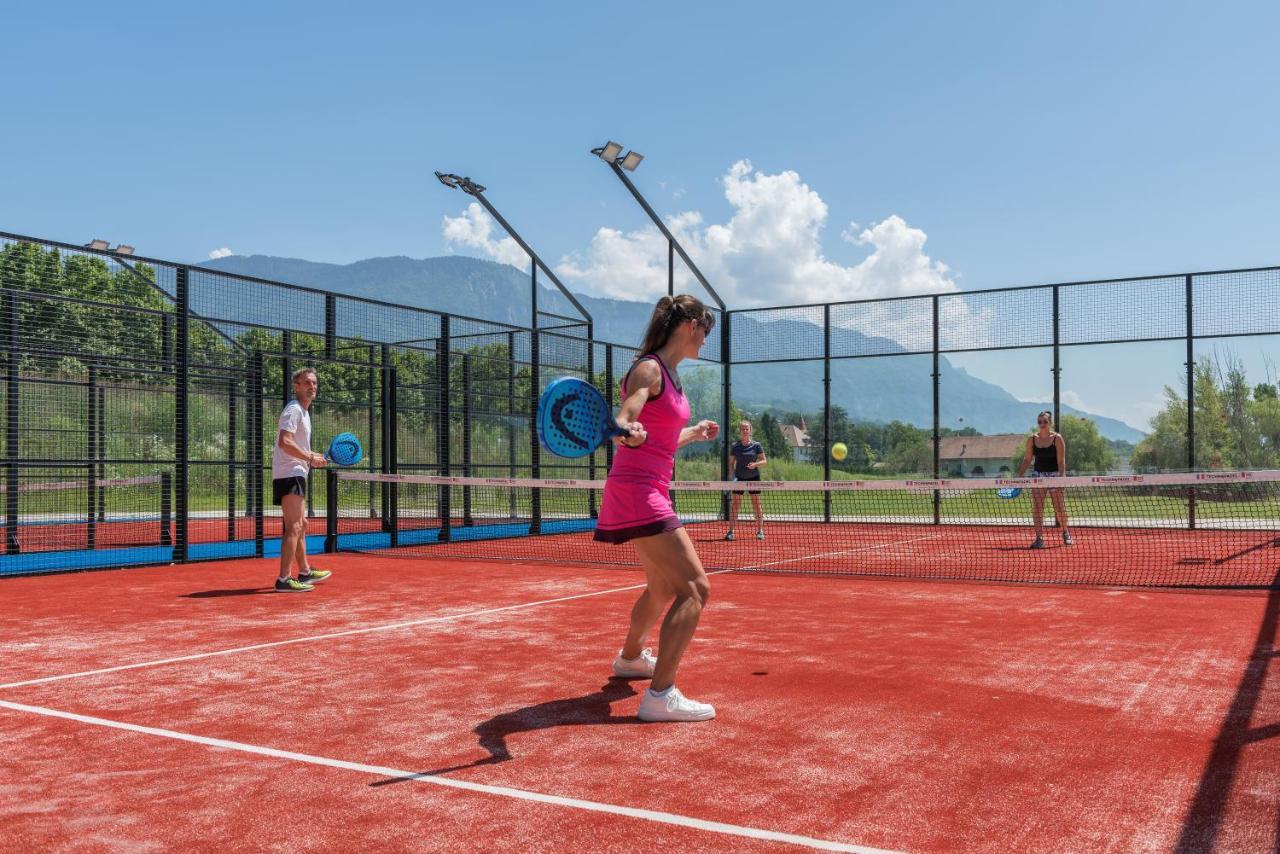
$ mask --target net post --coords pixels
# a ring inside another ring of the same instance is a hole
[[[1185,291],[1186,370],[1187,392],[1186,396],[1187,410],[1187,468],[1189,472],[1194,471],[1196,467],[1195,440],[1194,351],[1193,306],[1193,275],[1187,274],[1184,281]],[[1193,485],[1188,490],[1188,526],[1193,530],[1196,526],[1196,491]]]
[[[5,550],[8,555],[20,553],[19,533],[20,513],[19,479],[20,435],[20,369],[21,353],[20,308],[18,295],[12,290],[5,289],[4,297],[6,328],[7,369],[6,376],[6,453]]]
[[[165,471],[161,473],[160,518],[160,534],[159,545],[164,546],[172,546],[173,542],[171,526],[172,518],[172,503],[173,477],[170,472]]]
[[[87,446],[87,458],[89,462],[87,469],[87,513],[86,548],[92,550],[96,548],[99,492],[97,485],[98,476],[97,469],[99,435],[98,402],[98,365],[91,360],[88,366],[87,397],[87,415],[88,423]]]
[[[323,549],[325,553],[334,553],[338,550],[337,546],[338,540],[338,476],[335,470],[325,470],[326,482],[326,534]]]
[[[228,379],[227,390],[228,450],[227,459],[227,540],[232,541],[237,539],[236,523],[237,509],[237,462],[238,428],[237,384],[234,377]]]
[[[823,460],[823,480],[829,482],[832,478],[832,470],[830,449],[832,444],[831,437],[832,424],[831,409],[831,331],[830,304],[823,304],[823,433],[824,437]],[[823,522],[830,522],[832,517],[831,494],[830,490],[823,490]]]
[[[440,336],[436,339],[437,397],[437,461],[439,474],[446,477],[451,476],[451,399],[450,376],[451,346],[448,314],[440,316]],[[438,537],[441,542],[447,542],[451,537],[452,518],[451,501],[451,486],[441,484],[438,488],[438,506],[440,526]]]
[[[1060,290],[1058,285],[1053,285],[1052,290],[1052,355],[1053,395],[1052,401],[1054,426],[1060,425],[1060,404],[1061,400],[1060,385],[1061,374],[1060,351]]]
[[[933,419],[932,434],[932,476],[936,481],[940,476],[940,306],[939,296],[935,294],[931,297],[932,307],[932,406]],[[933,492],[933,524],[941,524],[941,491],[936,489]]]
[[[175,430],[176,462],[174,487],[176,524],[172,559],[180,564],[189,560],[190,413],[190,303],[189,270],[185,265],[175,268],[175,307],[176,313],[175,352],[177,359],[175,382]]]

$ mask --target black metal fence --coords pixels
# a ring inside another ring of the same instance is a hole
[[[575,462],[543,458],[531,423],[538,394],[548,381],[566,373],[590,379],[616,404],[616,384],[636,354],[634,348],[593,340],[591,320],[536,311],[536,329],[382,302],[165,261],[123,255],[0,232],[0,351],[4,360],[4,544],[0,574],[266,555],[278,547],[268,482],[277,415],[290,396],[292,370],[307,364],[319,370],[315,447],[346,430],[364,438],[367,469],[386,473],[599,478],[608,469],[612,447]],[[1251,377],[1242,401],[1239,376],[1203,369],[1205,356],[1222,342],[1249,341],[1264,365],[1280,363],[1280,267],[940,294],[920,297],[730,311],[685,379],[697,416],[722,420],[731,442],[736,412],[802,422],[810,441],[794,432],[786,451],[796,463],[770,477],[830,479],[847,476],[947,475],[946,440],[985,437],[1039,407],[1052,409],[1056,420],[1085,409],[1077,378],[1102,376],[1107,387],[1138,380],[1157,392],[1169,385],[1158,428],[1131,444],[1131,456],[1163,470],[1280,465],[1280,411],[1273,373]],[[394,533],[399,524],[394,491],[364,483],[344,483],[343,507],[367,506],[371,526]],[[677,476],[701,480],[726,477],[725,441],[681,452]],[[446,525],[467,523],[470,497],[440,489],[435,510]],[[333,497],[316,477],[308,506],[318,516]],[[1032,384],[1020,397],[1001,386],[1000,376]],[[847,459],[836,462],[829,451],[837,441],[851,446]]]

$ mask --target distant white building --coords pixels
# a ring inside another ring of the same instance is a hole
[[[952,436],[942,437],[939,449],[939,465],[943,476],[992,477],[1011,472],[1011,462],[1015,455],[1025,448],[1026,434],[998,434],[982,436]],[[931,452],[933,443],[929,441]]]
[[[806,425],[802,417],[799,425],[780,424],[780,429],[785,440],[792,453],[794,459],[799,462],[814,462],[816,452],[812,445]]]

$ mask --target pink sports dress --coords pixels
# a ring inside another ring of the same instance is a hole
[[[620,543],[677,529],[682,526],[669,495],[669,484],[674,474],[674,460],[681,432],[689,420],[691,408],[682,390],[657,356],[647,355],[640,358],[656,360],[663,375],[660,392],[645,403],[637,419],[647,431],[647,440],[638,447],[618,446],[606,482],[593,539],[609,543]],[[620,384],[623,397],[627,395],[625,376]]]

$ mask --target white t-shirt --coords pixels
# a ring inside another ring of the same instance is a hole
[[[297,400],[292,400],[284,409],[279,419],[278,430],[292,433],[294,440],[305,452],[310,453],[311,423],[309,412],[303,409]],[[277,441],[273,447],[272,470],[274,479],[294,477],[307,477],[310,468],[309,464],[286,453],[279,445],[277,432]]]

